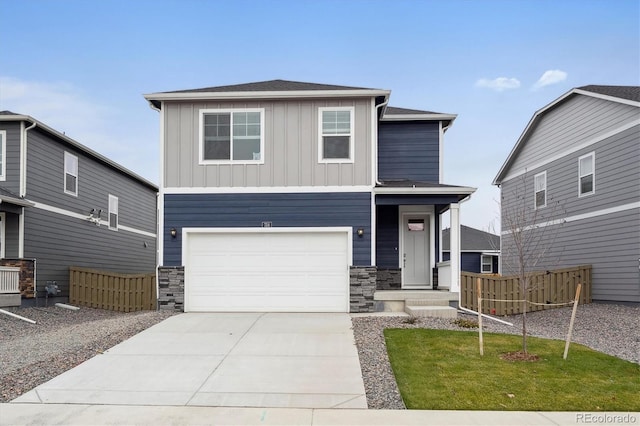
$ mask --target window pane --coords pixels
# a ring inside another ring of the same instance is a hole
[[[583,176],[587,174],[592,174],[593,172],[592,161],[593,157],[592,158],[591,156],[580,159],[580,165],[579,163],[580,171],[580,175]]]
[[[541,207],[545,205],[546,203],[546,191],[542,190],[544,191],[540,191],[536,192],[535,196],[536,198],[536,207]]]
[[[204,144],[204,152],[203,158],[206,160],[230,160],[230,140],[228,139],[226,140],[206,140]]]
[[[422,219],[409,219],[408,222],[408,231],[424,231],[425,227],[424,220]]]
[[[76,177],[72,175],[67,173],[66,175],[65,173],[65,190],[69,192],[76,193],[77,193],[77,190],[76,185],[77,179]]]
[[[234,138],[233,155],[233,160],[247,160],[251,161],[256,160],[260,160],[260,138],[246,138],[238,139]]]
[[[259,125],[260,123],[260,113],[258,112],[248,112],[250,113],[245,113],[246,115],[246,123],[249,124],[255,124]]]
[[[112,228],[117,228],[118,222],[118,218],[117,214],[111,213],[110,212],[109,219],[109,227]]]
[[[593,191],[593,175],[590,174],[581,178],[580,179],[580,193],[583,194],[589,193]]]
[[[350,159],[350,136],[325,136],[323,139],[323,159]]]

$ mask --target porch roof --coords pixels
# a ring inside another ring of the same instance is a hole
[[[23,198],[0,186],[0,203],[5,203],[12,204],[24,207],[31,207],[35,205],[35,204]]]
[[[438,204],[445,205],[458,202],[468,197],[476,191],[476,188],[410,180],[388,180],[380,182],[374,189],[376,197],[376,204],[392,205],[413,204],[425,205],[428,204]]]

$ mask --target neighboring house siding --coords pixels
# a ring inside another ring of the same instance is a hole
[[[20,188],[20,123],[0,122],[0,130],[6,130],[6,167],[5,171],[6,175],[4,181],[0,181],[0,185],[6,189],[19,196]]]
[[[370,99],[347,100],[293,100],[285,101],[241,102],[165,103],[163,107],[164,121],[164,182],[160,183],[165,187],[259,187],[284,186],[337,186],[370,185],[372,181],[371,173],[372,143],[372,104]],[[245,164],[199,165],[199,110],[204,109],[220,109],[224,108],[264,108],[265,137],[264,164]],[[318,123],[319,107],[354,107],[354,163],[318,163]]]
[[[69,267],[73,266],[124,273],[132,273],[153,272],[156,264],[156,238],[120,230],[116,232],[108,229],[106,225],[97,226],[87,221],[41,210],[36,208],[25,208],[25,258],[36,258],[36,269],[39,294],[41,297],[46,281],[56,281],[61,289],[60,296],[67,297],[69,289]]]
[[[540,242],[539,249],[548,248],[548,252],[531,270],[543,270],[588,264],[592,265],[593,300],[632,302],[640,302],[640,270],[637,263],[640,258],[640,209],[636,208],[627,211],[586,219],[574,221],[548,228],[545,232],[545,239]],[[510,234],[502,234],[502,260],[503,274],[511,274],[517,266]]]
[[[622,126],[638,120],[638,108],[632,106],[586,96],[573,96],[556,108],[544,114],[528,137],[526,142],[511,165],[506,174],[508,176],[550,158],[572,149]]]
[[[353,265],[371,265],[371,193],[295,193],[293,194],[165,194],[164,199],[164,259],[162,264],[166,266],[182,265],[182,252],[181,229],[187,227],[260,227],[264,221],[271,222],[273,227],[320,227],[349,226],[353,227]],[[168,235],[171,228],[178,229],[178,237],[174,239]],[[358,237],[356,233],[357,228],[364,228],[364,237]]]
[[[397,205],[379,205],[377,208],[376,255],[376,266],[383,268],[399,268],[399,253],[398,249],[399,243],[399,210]]]
[[[477,273],[481,272],[481,253],[469,253],[461,252],[461,271]],[[450,261],[450,252],[446,251],[447,252],[443,252],[443,261]]]
[[[401,123],[391,122],[381,122],[379,128],[378,152],[379,180],[404,179],[429,182],[439,182],[439,122],[405,122]]]
[[[110,193],[119,198],[119,226],[126,226],[156,234],[156,191],[134,180],[102,163],[86,156],[81,152],[52,139],[35,128],[29,132],[29,140],[27,164],[27,199],[37,203],[42,203],[74,213],[88,216],[91,209],[102,210],[101,219],[108,220],[108,197]],[[78,197],[64,193],[64,155],[65,151],[78,157]]]

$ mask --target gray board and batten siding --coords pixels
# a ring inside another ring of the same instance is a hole
[[[40,297],[47,281],[56,281],[61,289],[60,296],[68,297],[69,283],[69,265],[125,273],[153,272],[156,265],[156,210],[157,189],[148,183],[131,177],[73,146],[58,140],[36,127],[28,132],[27,179],[26,198],[36,203],[35,207],[25,208],[24,247],[24,258],[36,258],[37,276],[37,286]],[[102,210],[102,221],[108,221],[109,207],[109,194],[118,197],[118,230],[112,230],[104,223],[98,226],[85,219],[49,211],[39,208],[39,203],[74,214],[88,217],[91,209]],[[78,156],[77,196],[66,194],[64,190],[64,151]],[[149,234],[147,235],[122,229],[123,225]]]
[[[182,266],[182,242],[181,229],[185,227],[217,228],[236,227],[261,227],[263,222],[269,222],[272,227],[322,227],[349,226],[353,228],[353,265],[371,266],[371,193],[362,192],[356,193],[341,192],[337,193],[218,194],[164,194],[164,257],[161,261],[164,266]],[[174,227],[177,231],[177,238],[170,238],[170,231]],[[364,235],[360,238],[356,232],[358,228],[364,229]]]
[[[163,104],[165,142],[163,148],[164,160],[163,187],[263,187],[296,186],[349,186],[370,185],[372,181],[372,121],[374,112],[372,99],[355,99],[325,100],[321,99],[307,100],[279,100],[224,102],[167,102]],[[231,108],[264,108],[264,164],[213,164],[199,165],[199,116],[202,109],[226,109]],[[319,107],[354,107],[353,119],[354,163],[322,163],[318,162],[319,116]]]
[[[439,149],[440,129],[438,121],[416,121],[412,122],[381,122],[379,126],[378,151],[378,171],[379,181],[405,179],[417,181],[438,183],[440,178]]]

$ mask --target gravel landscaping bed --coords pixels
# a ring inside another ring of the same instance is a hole
[[[36,321],[34,325],[0,313],[0,402],[7,402],[174,314],[166,311],[124,313],[85,308],[75,311],[54,307],[43,308],[7,309],[6,310]],[[451,319],[420,318],[413,324],[406,323],[407,317],[367,316],[352,319],[369,409],[405,409],[389,363],[382,331],[386,328],[430,328],[471,331],[455,325]],[[606,304],[590,304],[579,306],[572,340],[602,352],[640,364],[640,306],[629,306]],[[563,308],[527,314],[529,335],[557,339],[565,339],[572,308]],[[487,319],[484,323],[487,332],[519,334],[521,329],[521,316],[503,317],[514,324],[513,328]],[[476,320],[473,316],[459,314],[459,318]]]
[[[405,407],[396,384],[394,375],[388,359],[383,333],[384,328],[424,328],[468,331],[477,333],[477,329],[460,328],[450,319],[428,318],[418,318],[414,324],[407,323],[407,317],[372,316],[352,318],[354,333],[364,381],[368,405],[370,409],[404,409]],[[634,306],[595,303],[578,306],[572,338],[572,342],[579,343],[601,352],[640,364],[640,306]],[[553,339],[566,340],[572,307],[529,313],[527,317],[528,335]],[[521,316],[508,316],[500,319],[513,323],[513,327],[489,320],[483,320],[483,331],[512,334],[521,334]],[[457,317],[476,321],[477,317],[459,313]]]

